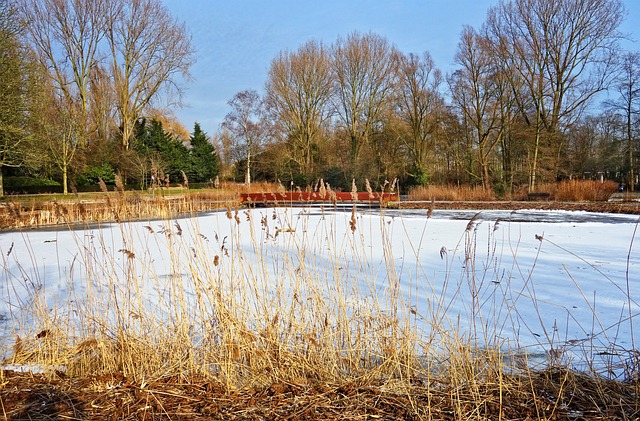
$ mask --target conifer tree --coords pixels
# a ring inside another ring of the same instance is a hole
[[[197,121],[194,125],[194,131],[190,138],[191,148],[190,152],[191,162],[191,180],[197,182],[205,182],[214,179],[219,172],[220,160],[214,146],[209,140],[205,132],[203,132],[200,125]]]
[[[162,123],[156,120],[152,120],[149,122],[144,122],[142,132],[137,141],[136,150],[141,154],[147,157],[148,162],[162,172],[163,176],[168,176],[171,182],[182,182],[183,177],[182,172],[188,173],[189,167],[189,152],[187,148],[181,141],[166,133],[163,128]]]

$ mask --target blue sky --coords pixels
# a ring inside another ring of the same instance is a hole
[[[450,72],[463,24],[479,28],[484,21],[489,7],[498,3],[498,0],[326,0],[321,2],[296,0],[163,0],[175,18],[185,22],[191,32],[193,45],[196,49],[197,61],[192,68],[193,79],[186,84],[185,107],[176,111],[176,115],[190,132],[196,120],[211,137],[217,131],[222,120],[229,110],[227,103],[235,93],[247,89],[255,89],[262,94],[271,61],[283,50],[295,50],[307,40],[314,39],[330,45],[340,36],[345,36],[354,31],[366,32],[371,31],[383,36],[405,53],[421,53],[428,50],[437,66],[445,72]],[[640,37],[640,0],[622,0],[629,13],[621,31]],[[640,51],[640,42],[635,42],[626,48]]]

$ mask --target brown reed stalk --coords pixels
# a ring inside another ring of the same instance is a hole
[[[369,199],[374,199],[375,197],[369,181],[368,179],[365,179],[365,187],[368,194]]]
[[[183,170],[181,170],[181,174],[183,178],[183,184],[184,188],[189,189],[189,182],[188,178],[186,174]]]
[[[115,174],[115,189],[121,199],[124,197],[125,190],[123,182],[120,173]]]
[[[357,194],[358,190],[355,181],[355,179],[352,180],[351,194],[351,198],[354,203],[356,203],[358,200],[358,196]]]

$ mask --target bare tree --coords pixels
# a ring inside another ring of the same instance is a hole
[[[63,194],[68,194],[68,187],[69,171],[81,144],[80,136],[83,131],[79,126],[83,121],[78,115],[83,112],[80,99],[69,103],[69,99],[54,88],[45,84],[41,87],[43,91],[40,95],[43,99],[41,104],[42,108],[37,115],[38,119],[37,126],[38,148],[62,173]]]
[[[401,135],[400,138],[411,158],[413,165],[414,177],[419,184],[427,184],[429,177],[428,162],[435,152],[435,145],[436,133],[439,127],[444,100],[439,90],[442,79],[441,73],[436,67],[429,53],[425,52],[422,56],[412,54],[399,56],[398,77],[395,93],[397,115],[402,121],[406,134]]]
[[[490,188],[489,166],[491,153],[500,140],[503,132],[500,108],[498,78],[499,70],[486,47],[486,40],[472,28],[467,26],[463,30],[455,59],[462,68],[454,72],[450,80],[450,86],[454,103],[460,111],[468,132],[477,152],[477,157],[481,172],[480,178],[485,189]]]
[[[327,105],[330,98],[332,85],[330,60],[326,51],[321,43],[314,41],[308,41],[294,53],[283,52],[272,62],[266,86],[266,106],[273,119],[282,130],[281,136],[293,146],[293,159],[306,177],[314,177],[314,157],[313,152],[320,141],[324,123],[328,117]]]
[[[116,0],[120,6],[111,10],[107,22],[107,39],[110,50],[110,69],[116,94],[117,113],[121,134],[121,147],[128,149],[133,136],[136,121],[143,116],[145,109],[160,99],[161,94],[165,93],[164,99],[170,102],[180,99],[182,92],[180,88],[181,78],[188,77],[190,67],[194,61],[194,54],[186,27],[172,18],[165,6],[158,0]]]
[[[90,77],[90,102],[89,113],[90,131],[93,140],[97,148],[104,148],[107,143],[116,137],[117,129],[115,121],[116,121],[115,93],[112,81],[106,68],[102,64],[93,66]]]
[[[100,42],[105,37],[106,17],[115,6],[114,0],[19,0],[21,12],[27,23],[28,37],[42,66],[49,71],[54,89],[58,90],[66,103],[78,103],[80,113],[71,112],[79,121],[73,125],[80,131],[77,135],[81,147],[86,146],[87,129],[90,100],[90,87],[91,73],[98,60]]]
[[[333,69],[333,76],[335,83],[335,91],[333,96],[334,108],[349,139],[349,154],[352,176],[357,179],[360,150],[369,141],[371,136],[378,127],[389,106],[394,83],[396,51],[385,38],[373,33],[362,34],[355,32],[344,38],[339,38],[332,49]]]
[[[557,152],[561,147],[561,129],[570,123],[570,118],[576,118],[594,96],[607,87],[611,75],[612,53],[616,49],[619,36],[617,29],[622,21],[624,9],[620,0],[510,0],[490,9],[487,22],[488,30],[497,46],[494,51],[501,51],[500,58],[506,63],[508,68],[518,72],[517,78],[525,83],[527,100],[521,99],[521,105],[532,104],[533,108],[522,109],[522,114],[534,132],[534,140],[531,154],[529,189],[535,191],[541,143],[544,137],[551,141]]]
[[[640,52],[628,52],[622,56],[620,64],[620,69],[615,82],[615,89],[619,95],[617,100],[608,102],[609,107],[621,114],[623,122],[625,138],[627,145],[628,185],[630,190],[634,192],[636,181],[635,162],[634,157],[637,149],[634,144],[638,141],[633,127],[637,127],[638,119],[640,115]]]
[[[239,157],[245,160],[245,184],[250,186],[251,178],[252,160],[259,150],[266,137],[266,133],[264,118],[264,110],[263,103],[257,91],[253,90],[247,90],[236,93],[228,103],[232,109],[226,116],[222,124],[222,128],[227,131],[228,136],[227,140],[231,142],[230,148],[235,150],[234,154]]]

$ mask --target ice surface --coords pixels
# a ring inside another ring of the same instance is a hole
[[[558,211],[434,211],[429,220],[425,210],[393,210],[359,209],[353,216],[350,209],[338,210],[315,208],[246,209],[232,215],[216,211],[196,217],[169,221],[128,222],[76,229],[15,231],[0,233],[0,254],[3,267],[0,282],[0,334],[6,346],[15,335],[42,330],[42,312],[50,314],[50,321],[64,320],[70,330],[86,328],[81,317],[103,307],[105,319],[118,317],[113,310],[113,297],[128,297],[129,314],[154,312],[158,317],[171,319],[173,308],[201,305],[201,288],[218,288],[250,307],[257,301],[276,304],[280,300],[320,297],[329,304],[337,296],[345,297],[349,313],[358,316],[375,306],[390,315],[412,320],[421,336],[434,335],[433,326],[461,337],[472,338],[478,346],[495,346],[541,355],[560,348],[577,366],[616,354],[622,358],[637,345],[640,322],[632,323],[640,312],[640,253],[637,243],[638,216]]]

